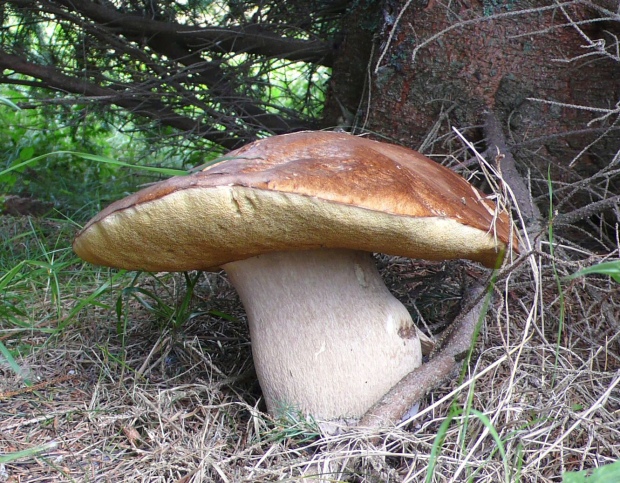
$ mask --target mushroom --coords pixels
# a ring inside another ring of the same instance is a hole
[[[372,252],[433,260],[467,258],[495,268],[502,260],[510,239],[510,219],[463,178],[413,150],[342,133],[328,132],[303,132],[261,139],[228,154],[223,161],[191,175],[162,181],[114,203],[90,220],[75,238],[73,248],[80,258],[98,265],[148,271],[224,270],[237,290],[247,313],[255,367],[268,409],[272,414],[294,409],[323,420],[359,417],[398,381],[421,364],[420,339],[408,311],[386,288],[371,257]]]

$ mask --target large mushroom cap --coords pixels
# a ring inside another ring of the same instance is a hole
[[[302,132],[263,139],[229,153],[223,161],[195,174],[172,178],[149,187],[110,205],[85,225],[74,241],[74,250],[82,259],[96,264],[135,270],[158,271],[214,270],[224,264],[269,252],[325,248],[341,248],[435,260],[468,258],[493,268],[499,263],[511,236],[509,218],[460,176],[412,150],[342,133],[326,132]]]

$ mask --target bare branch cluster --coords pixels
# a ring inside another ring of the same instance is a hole
[[[0,39],[0,83],[38,88],[40,101],[54,104],[62,94],[62,103],[69,103],[120,107],[134,114],[134,119],[145,118],[206,139],[223,148],[230,149],[267,134],[276,134],[315,127],[324,97],[324,83],[333,55],[333,42],[343,5],[311,0],[285,10],[276,2],[236,1],[175,3],[152,1],[122,1],[110,2],[55,0],[12,0],[3,4],[3,27]]]

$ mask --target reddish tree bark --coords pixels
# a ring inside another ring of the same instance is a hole
[[[436,136],[445,142],[435,147],[427,144],[425,150],[445,153],[462,144],[449,145],[446,140],[455,138],[450,133],[451,126],[467,130],[470,138],[481,139],[484,112],[492,109],[506,131],[512,150],[518,152],[521,165],[533,161],[545,174],[547,164],[566,167],[573,158],[616,120],[617,115],[587,126],[588,122],[602,115],[598,112],[529,100],[537,98],[558,103],[612,109],[620,99],[620,63],[602,55],[593,55],[570,61],[594,50],[587,46],[586,36],[596,42],[604,42],[611,53],[615,41],[612,32],[620,30],[620,17],[604,7],[611,2],[572,1],[559,3],[516,0],[460,0],[448,2],[433,0],[427,2],[399,0],[387,2],[382,15],[386,21],[377,39],[374,55],[369,65],[372,80],[368,108],[368,123],[362,124],[363,116],[358,117],[358,127],[388,136],[396,142],[418,148],[440,121]],[[610,161],[619,147],[620,133],[601,140],[583,153],[574,165],[575,170],[589,172]]]

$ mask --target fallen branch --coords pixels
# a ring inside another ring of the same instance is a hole
[[[611,209],[620,205],[620,194],[609,198],[597,201],[570,212],[557,215],[553,221],[555,226],[562,225],[569,225],[588,218],[594,215],[598,214],[607,209]]]

